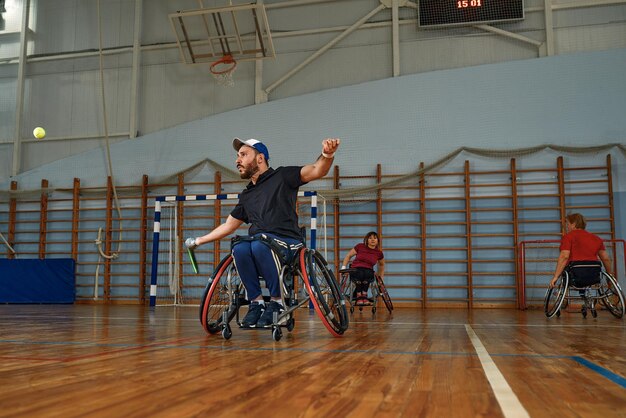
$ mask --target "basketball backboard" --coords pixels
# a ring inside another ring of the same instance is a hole
[[[273,58],[275,54],[264,4],[253,3],[210,8],[201,8],[193,10],[179,11],[168,15],[177,40],[183,62],[188,64],[211,63],[227,55],[231,56],[237,61],[246,61],[269,58]]]

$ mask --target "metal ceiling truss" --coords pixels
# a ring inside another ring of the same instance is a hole
[[[256,74],[262,73],[262,59],[275,57],[271,33],[267,18],[266,8],[283,7],[328,2],[330,0],[303,0],[267,5],[259,3],[211,8],[203,8],[202,0],[198,0],[201,9],[174,13],[169,15],[183,62],[190,64],[213,62],[226,55],[231,55],[238,61],[255,61],[257,62]],[[369,26],[368,21],[382,10],[392,9],[392,19],[390,23],[392,30],[393,76],[400,76],[400,50],[399,27],[401,23],[399,16],[399,7],[417,9],[417,3],[409,0],[379,0],[380,4],[350,26],[343,28],[339,34],[301,62],[289,70],[285,74],[265,88],[261,86],[262,77],[256,76],[256,84],[255,103],[268,101],[268,95],[278,87],[349,35],[355,31]],[[474,26],[479,29],[532,44],[540,49],[542,43],[526,37],[484,24]],[[190,33],[184,19],[202,18],[205,34]],[[254,23],[251,31],[248,23],[248,32],[243,32],[239,23],[243,16],[251,16]]]

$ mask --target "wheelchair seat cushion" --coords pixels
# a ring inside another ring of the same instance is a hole
[[[356,282],[365,282],[372,283],[375,279],[375,272],[371,269],[357,267],[354,271],[350,273],[350,277],[351,281]]]
[[[258,234],[254,236],[244,236],[236,235],[231,238],[231,252],[235,246],[241,242],[246,242],[259,241],[269,247],[278,258],[279,258],[281,265],[285,265],[292,261],[295,251],[289,251],[293,246],[277,238],[271,237],[264,234]]]
[[[572,285],[576,287],[587,287],[600,282],[602,266],[601,262],[594,260],[592,261],[576,261],[569,264],[567,268],[571,278]]]

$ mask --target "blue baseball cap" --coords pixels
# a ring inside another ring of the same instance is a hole
[[[238,138],[233,138],[233,147],[237,152],[244,145],[248,146],[253,148],[265,156],[266,161],[270,160],[268,148],[261,142],[255,139],[242,140]]]

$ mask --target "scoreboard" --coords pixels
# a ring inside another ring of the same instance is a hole
[[[524,9],[523,0],[419,0],[418,17],[419,27],[430,27],[454,25],[465,25],[520,20],[524,19]]]

